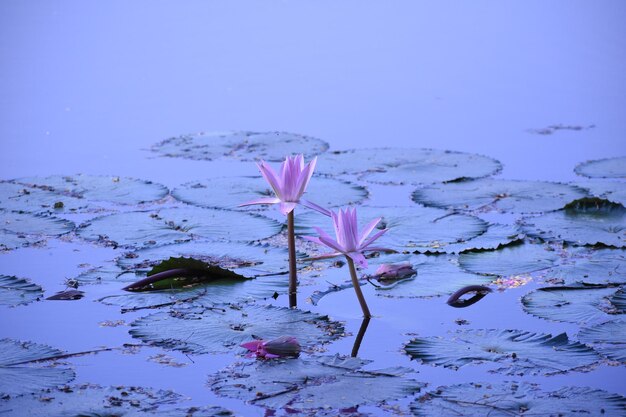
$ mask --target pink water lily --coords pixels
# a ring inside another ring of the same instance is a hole
[[[244,206],[258,204],[279,204],[279,209],[284,216],[293,211],[297,204],[300,204],[329,216],[329,211],[316,204],[301,198],[306,190],[316,165],[317,157],[313,158],[310,162],[305,165],[303,154],[293,156],[288,156],[281,165],[278,175],[265,161],[260,161],[257,165],[262,175],[272,188],[276,197],[266,197],[253,200],[240,205]]]
[[[364,227],[359,234],[357,219],[357,212],[356,208],[348,208],[337,213],[330,212],[333,223],[336,236],[336,240],[319,227],[314,228],[321,235],[317,237],[304,236],[305,239],[328,247],[336,251],[316,258],[329,258],[343,254],[350,258],[359,265],[366,268],[368,264],[363,252],[366,251],[387,251],[390,249],[369,246],[389,229],[380,230],[370,237],[369,236],[381,220],[381,218],[374,219]]]
[[[251,351],[245,356],[268,359],[284,357],[297,357],[301,351],[301,347],[297,339],[291,336],[283,336],[269,341],[261,340],[256,340],[239,345]]]

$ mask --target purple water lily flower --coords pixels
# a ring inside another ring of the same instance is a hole
[[[315,230],[319,233],[320,237],[303,236],[308,240],[329,247],[336,251],[315,258],[329,258],[343,254],[350,258],[359,265],[365,268],[369,265],[363,253],[365,251],[388,251],[391,249],[369,246],[376,240],[385,233],[388,229],[384,229],[377,232],[372,236],[368,237],[382,219],[380,218],[374,219],[364,227],[364,228],[359,234],[357,219],[357,212],[356,208],[348,208],[337,213],[330,212],[333,223],[336,236],[336,240],[320,228],[316,227]]]
[[[245,356],[268,359],[284,357],[298,357],[301,350],[301,347],[297,339],[291,336],[283,336],[269,341],[261,340],[256,340],[239,345],[251,351]]]
[[[303,154],[293,156],[288,156],[281,165],[279,175],[264,161],[259,162],[257,165],[262,175],[272,188],[276,197],[266,197],[253,200],[240,205],[244,206],[258,204],[279,204],[279,209],[282,214],[286,215],[293,211],[298,203],[326,215],[330,215],[329,211],[316,204],[301,198],[307,187],[316,165],[317,157],[313,158],[310,162],[305,165]]]

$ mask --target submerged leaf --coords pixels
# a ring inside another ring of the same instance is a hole
[[[23,278],[18,278],[14,276],[0,275],[0,305],[11,306],[23,305],[40,299],[43,295],[43,289],[38,285],[34,284]]]
[[[585,190],[569,185],[539,181],[519,181],[496,179],[483,179],[474,181],[462,181],[428,186],[415,191],[412,197],[415,202],[430,206],[449,209],[473,211],[473,210],[488,211],[492,210],[516,213],[537,213],[556,210],[564,207],[567,203],[586,196]]]
[[[40,391],[46,388],[51,388],[65,384],[74,379],[74,372],[69,369],[44,366],[40,361],[56,357],[64,353],[49,346],[30,342],[21,342],[9,339],[0,339],[0,396],[13,396]]]
[[[340,323],[330,321],[327,316],[321,316],[313,313],[292,309],[250,305],[242,307],[226,306],[222,309],[198,308],[155,314],[141,318],[132,323],[131,335],[153,345],[195,354],[212,353],[227,353],[237,348],[240,344],[255,338],[273,339],[286,334],[296,335],[305,351],[315,346],[338,338],[344,331]]]
[[[529,235],[538,237],[544,240],[561,241],[578,245],[603,245],[617,247],[626,247],[626,207],[605,200],[594,198],[586,198],[571,203],[564,209],[537,217],[526,219],[524,226],[526,231]]]
[[[448,368],[457,369],[465,365],[479,363],[486,361],[496,363],[499,367],[494,371],[511,375],[515,374],[550,375],[588,366],[594,363],[599,359],[593,350],[580,343],[570,341],[565,333],[555,336],[547,334],[534,333],[517,330],[468,330],[455,332],[453,338],[432,337],[416,338],[410,341],[404,348],[412,359],[418,359],[425,363]]]
[[[328,147],[327,143],[319,139],[291,133],[281,132],[254,132],[235,131],[231,132],[210,132],[172,137],[154,145],[151,150],[164,156],[171,157],[178,157],[196,160],[211,160],[225,158],[249,161],[262,159],[267,161],[274,162],[283,160],[285,155],[302,154],[308,159],[326,151]]]
[[[260,361],[232,366],[211,377],[210,387],[219,395],[235,398],[257,405],[273,409],[287,409],[297,412],[318,409],[337,410],[355,407],[364,404],[375,404],[404,397],[419,391],[425,385],[402,376],[411,369],[397,368],[377,370],[362,370],[361,368],[370,362],[360,359],[336,356],[313,359],[299,359]]]
[[[594,178],[626,178],[626,157],[616,157],[610,158],[589,161],[581,163],[574,168],[574,171],[579,175]]]
[[[412,415],[420,417],[444,417],[455,416],[462,417],[485,416],[493,417],[534,416],[578,417],[582,415],[613,417],[622,417],[626,406],[626,397],[591,388],[573,387],[565,387],[553,392],[542,392],[537,385],[524,382],[499,382],[497,383],[468,383],[441,387],[424,395],[411,403]]]
[[[191,208],[174,208],[164,209],[157,212],[130,212],[111,215],[94,219],[79,229],[78,234],[86,240],[109,243],[113,245],[134,248],[140,248],[170,244],[201,238],[214,241],[222,240],[231,241],[250,242],[270,237],[280,232],[282,224],[274,220],[261,216],[229,211],[189,207]]]

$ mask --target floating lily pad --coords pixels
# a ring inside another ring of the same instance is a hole
[[[14,180],[13,182],[27,188],[27,190],[43,190],[57,196],[57,201],[65,203],[64,196],[91,201],[107,202],[119,204],[136,204],[160,200],[170,193],[165,186],[144,180],[114,176],[99,176],[78,174],[71,176],[27,177]]]
[[[74,278],[77,281],[82,285],[87,284],[97,284],[109,282],[117,282],[121,284],[133,283],[139,279],[145,277],[145,273],[124,270],[114,266],[109,266],[107,267],[101,267],[90,269]]]
[[[532,292],[522,297],[522,303],[525,311],[533,315],[550,320],[577,323],[584,323],[611,320],[613,314],[623,314],[625,310],[620,310],[610,302],[609,298],[619,290],[613,287],[605,288],[592,288],[580,286],[581,287],[555,287],[543,288]]]
[[[468,271],[480,274],[496,275],[501,276],[508,276],[524,274],[545,269],[553,266],[559,258],[556,253],[543,245],[539,245],[523,243],[524,244],[511,245],[497,250],[483,251],[472,251],[464,252],[459,255],[459,263],[462,268]]]
[[[118,260],[118,265],[127,270],[148,270],[163,260],[172,257],[189,257],[217,265],[249,278],[267,275],[274,275],[288,272],[288,253],[286,249],[263,245],[251,245],[233,242],[188,242],[186,243],[149,248],[125,255]],[[297,254],[298,258],[303,255]]]
[[[539,237],[545,240],[555,240],[567,242],[576,245],[603,245],[617,247],[626,247],[626,208],[621,205],[594,198],[589,198],[576,201],[564,209],[537,217],[525,219],[525,230],[529,235]]]
[[[313,359],[301,359],[258,361],[232,366],[211,377],[209,383],[213,391],[220,395],[240,399],[252,404],[274,409],[288,408],[294,412],[317,409],[339,409],[356,407],[363,404],[374,404],[405,397],[418,391],[426,385],[402,376],[411,369],[403,368],[393,368],[377,370],[361,370],[363,366],[371,362],[361,359],[336,356]]]
[[[476,178],[488,176],[497,173],[501,168],[501,164],[494,159],[479,155],[466,153],[428,149],[379,148],[381,149],[360,149],[331,152],[324,155],[320,160],[317,171],[321,173],[330,175],[347,174],[364,174],[361,178],[369,181],[383,183],[410,184],[442,182],[456,180],[464,178]]]
[[[241,343],[258,338],[267,340],[287,335],[295,336],[305,349],[334,340],[344,333],[340,323],[330,321],[328,317],[293,309],[251,305],[246,307],[228,306],[223,310],[198,307],[185,310],[158,313],[139,319],[132,323],[131,335],[151,344],[195,354],[210,353],[226,353],[233,350],[238,351]]]
[[[415,191],[412,196],[414,201],[425,205],[449,209],[473,211],[474,210],[487,211],[492,210],[516,213],[536,213],[557,210],[574,200],[586,197],[585,191],[572,185],[539,181],[519,181],[496,179],[483,179],[475,181],[462,181],[428,186]]]
[[[422,252],[435,253],[459,253],[467,251],[475,251],[497,249],[511,244],[520,243],[525,237],[518,226],[514,225],[494,224],[490,224],[485,232],[475,237],[463,242],[447,244],[439,247],[432,247]]]
[[[460,289],[469,285],[483,285],[488,284],[495,278],[467,272],[461,269],[452,257],[443,256],[429,257],[423,258],[408,255],[405,260],[412,263],[417,275],[410,279],[402,280],[394,285],[383,285],[376,287],[378,295],[393,297],[428,297],[449,295]],[[374,265],[380,262],[386,263],[384,256],[374,260]]]
[[[524,382],[519,383],[511,382],[499,382],[497,383],[469,383],[440,387],[435,391],[430,392],[419,398],[410,405],[413,416],[424,417],[443,417],[456,416],[460,417],[481,416],[497,417],[526,416],[543,416],[578,417],[582,415],[594,416],[623,417],[626,406],[626,398],[600,390],[582,387],[565,387],[553,392],[542,392],[537,385]]]
[[[220,208],[242,210],[257,210],[272,207],[267,205],[260,205],[241,207],[237,206],[255,199],[265,197],[273,197],[274,193],[271,188],[262,177],[222,177],[184,184],[173,191],[172,195],[183,202],[204,207]],[[303,197],[323,207],[335,207],[362,202],[368,195],[367,190],[363,187],[346,182],[324,177],[314,177],[310,183]]]
[[[68,383],[74,378],[74,373],[71,369],[51,367],[40,362],[63,354],[64,353],[49,346],[30,342],[21,342],[9,339],[0,339],[0,396],[14,396],[39,391],[47,388],[51,388]]]
[[[10,182],[0,182],[0,207],[7,210],[20,211],[26,211],[36,213],[48,213],[75,212],[87,208],[90,202],[72,195],[62,195],[44,188],[36,188]],[[61,202],[62,207],[59,207]]]
[[[40,286],[32,283],[25,279],[12,276],[0,275],[0,305],[13,306],[26,304],[40,299],[43,295],[43,291]]]
[[[156,306],[166,306],[186,302],[191,302],[206,305],[213,305],[268,298],[288,294],[288,277],[284,275],[276,275],[243,280],[221,279],[198,285],[189,288],[154,291],[147,293],[133,293],[107,296],[98,300],[105,304],[120,306],[123,310],[130,309],[141,309]]]
[[[52,217],[21,212],[15,212],[0,210],[0,250],[8,250],[36,243],[48,237],[57,237],[72,231],[75,227],[73,222]]]
[[[592,196],[608,200],[608,201],[626,206],[626,182],[620,182],[601,180],[587,180],[589,181],[579,182],[573,185],[587,189]]]
[[[443,252],[448,245],[466,242],[484,233],[488,228],[488,223],[476,217],[459,214],[453,214],[441,209],[414,206],[412,207],[358,207],[358,214],[361,228],[370,221],[379,217],[383,218],[376,228],[380,229],[385,228],[390,229],[372,246],[401,250],[410,250],[420,252],[428,252],[432,251]],[[296,223],[296,233],[300,235],[317,236],[314,226],[320,227],[333,236],[332,221],[327,217],[315,212],[307,212],[298,216]],[[452,250],[458,250],[459,246],[454,246]]]
[[[164,409],[160,406],[177,404],[183,397],[171,391],[155,390],[139,387],[102,387],[95,385],[84,384],[60,390],[51,390],[41,394],[34,394],[17,397],[0,403],[0,415],[25,415],[33,417],[45,417],[108,416],[112,417],[169,416],[204,417],[226,417],[233,414],[220,407],[193,407],[170,409]]]
[[[328,149],[328,144],[322,140],[306,136],[291,133],[279,132],[209,132],[169,138],[153,146],[152,150],[164,156],[175,157],[197,160],[211,160],[223,158],[228,158],[246,161],[262,159],[268,161],[283,161],[286,155],[297,154],[304,154],[307,159],[324,152]]]
[[[515,330],[468,330],[455,332],[453,338],[431,337],[413,339],[404,348],[412,359],[419,359],[424,363],[453,369],[457,369],[465,365],[486,362],[493,362],[499,367],[493,371],[513,375],[537,374],[550,375],[588,366],[596,362],[598,357],[593,350],[580,343],[570,341],[565,333],[556,336]]]
[[[619,157],[595,160],[584,162],[576,166],[573,170],[579,175],[594,178],[626,178],[626,156],[624,157]]]
[[[86,240],[101,242],[112,245],[134,248],[142,248],[154,246],[159,246],[191,240],[197,238],[208,239],[214,241],[221,240],[245,242],[255,241],[272,236],[280,232],[283,225],[277,221],[257,215],[221,210],[198,208],[173,208],[161,210],[157,212],[132,212],[115,214],[97,218],[80,227],[77,233]]]
[[[550,271],[548,275],[551,279],[561,280],[566,284],[578,283],[591,284],[621,284],[626,283],[626,250],[622,249],[600,248],[582,248],[574,252],[572,257],[571,257]]]
[[[626,320],[616,320],[599,325],[594,327],[582,329],[578,335],[578,339],[582,342],[593,346],[596,351],[609,358],[626,364],[626,340],[624,336],[626,333]]]

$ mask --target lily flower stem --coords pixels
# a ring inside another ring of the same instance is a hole
[[[370,321],[370,317],[364,317],[361,325],[355,340],[351,354],[351,357],[357,357],[362,341]]]
[[[288,234],[289,269],[289,304],[290,308],[297,308],[297,283],[296,260],[295,238],[294,223],[294,209],[287,214]]]
[[[350,271],[351,278],[353,286],[363,312],[364,318],[371,318],[371,314],[361,290],[353,260],[347,255],[346,258]]]

